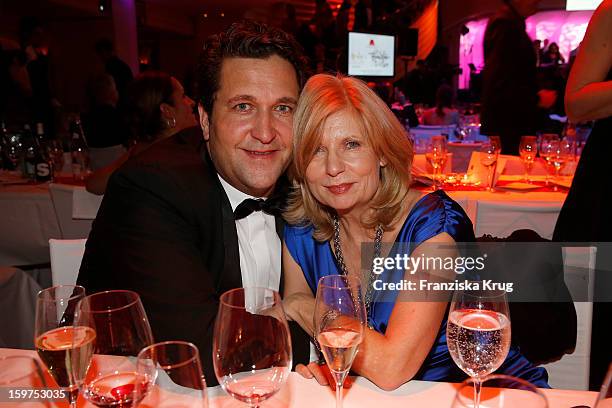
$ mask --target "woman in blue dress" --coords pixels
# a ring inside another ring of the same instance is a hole
[[[321,276],[344,273],[357,276],[364,282],[369,282],[374,269],[362,270],[361,243],[372,242],[383,244],[401,243],[402,253],[429,256],[439,256],[435,248],[453,246],[458,242],[474,241],[472,224],[460,206],[441,191],[424,195],[409,188],[413,150],[403,128],[382,100],[359,79],[321,74],[311,77],[303,91],[294,115],[294,158],[291,173],[295,184],[284,216],[290,225],[285,230],[283,247],[284,289],[284,306],[289,318],[296,321],[312,336],[314,303],[317,282]],[[381,388],[391,390],[412,379],[439,381],[460,381],[466,377],[455,365],[448,351],[445,334],[448,302],[434,301],[397,301],[397,292],[373,291],[368,314],[368,328],[352,368],[354,372],[369,379]],[[541,387],[548,387],[546,370],[532,365],[516,348],[511,348],[507,358],[498,371],[523,378]],[[298,368],[300,374],[326,383],[319,367],[315,362]],[[404,277],[404,270],[379,274],[384,281],[397,282]],[[390,252],[381,256],[395,256]]]

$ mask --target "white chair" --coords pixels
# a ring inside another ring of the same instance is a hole
[[[52,281],[53,285],[75,285],[85,249],[86,239],[66,240],[49,239]]]
[[[495,202],[482,200],[477,203],[475,230],[476,236],[481,236],[485,234],[489,234],[498,237],[507,237],[514,231],[521,229],[530,229],[536,232],[542,237],[547,239],[551,239],[553,234],[555,225],[562,205],[558,203],[530,202],[518,202],[514,201],[502,202]]]
[[[91,229],[92,219],[75,219],[73,216],[73,204],[75,187],[61,184],[50,184],[49,189],[51,196],[62,238],[65,239],[80,239],[88,236]]]
[[[564,247],[563,252],[564,274],[566,283],[574,299],[581,300],[574,303],[577,316],[577,340],[574,353],[564,356],[558,361],[544,365],[549,374],[549,384],[554,388],[584,390],[588,390],[589,386],[590,354],[592,327],[593,303],[584,300],[592,300],[594,289],[594,275],[597,247]]]

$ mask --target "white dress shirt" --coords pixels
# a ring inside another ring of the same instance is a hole
[[[281,242],[276,231],[275,217],[260,211],[255,211],[245,218],[235,221],[236,225],[239,247],[240,265],[243,287],[263,287],[279,291],[281,271]],[[218,175],[220,181],[229,199],[232,211],[244,200],[248,198],[258,199],[240,191],[225,181],[222,177]]]

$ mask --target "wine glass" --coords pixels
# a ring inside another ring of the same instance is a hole
[[[336,408],[342,408],[342,390],[344,381],[351,367],[358,350],[358,346],[362,342],[364,334],[364,327],[368,321],[362,295],[361,282],[356,278],[350,278],[344,275],[329,275],[320,278],[317,287],[314,316],[314,334],[318,345],[336,382]]]
[[[537,136],[522,136],[521,139],[519,149],[519,153],[524,165],[525,171],[525,182],[528,183],[530,182],[529,178],[529,174],[534,164],[537,153]]]
[[[573,154],[573,150],[572,145],[558,140],[552,140],[545,143],[542,147],[541,155],[544,157],[547,163],[547,171],[554,174],[555,180],[559,180],[560,171],[567,162],[572,160]],[[556,183],[554,186],[554,191],[559,191]]]
[[[479,407],[481,383],[484,377],[493,372],[501,366],[509,351],[511,334],[509,310],[505,291],[489,290],[480,287],[481,282],[470,282],[470,288],[463,290],[459,290],[454,293],[449,312],[446,335],[448,348],[452,358],[458,366],[473,379],[474,390],[473,399],[475,408]]]
[[[112,290],[87,296],[80,301],[75,312],[74,325],[91,329],[95,334],[92,357],[74,353],[71,360],[73,374],[80,383],[81,393],[86,400],[99,407],[119,406],[123,408],[135,407],[147,394],[154,379],[138,373],[136,365],[136,357],[143,348],[153,343],[153,338],[147,317],[138,294],[128,290]]]
[[[493,145],[496,146],[497,150],[501,153],[502,147],[501,141],[501,137],[499,136],[489,136],[488,139],[489,139],[488,142]]]
[[[73,326],[74,312],[79,301],[85,297],[85,290],[82,286],[68,285],[59,285],[42,290],[37,294],[34,340],[35,347],[39,356],[58,385],[65,390],[70,406],[74,408],[78,397],[78,384],[75,378],[81,378],[85,373],[81,372],[74,377],[71,372],[70,361],[72,353],[76,353],[86,358],[91,356],[95,334],[89,327]]]
[[[433,188],[435,192],[439,187],[438,182],[438,178],[441,177],[444,166],[447,159],[447,144],[445,136],[433,136],[430,141],[427,147],[426,156],[432,167],[434,172],[433,175]]]
[[[487,408],[503,408],[518,407],[541,408],[548,408],[547,400],[543,392],[532,384],[519,378],[498,374],[498,375],[493,374],[485,378],[482,384],[482,392],[481,399],[486,402]],[[452,408],[473,408],[473,395],[474,379],[469,378],[460,385],[453,402]]]
[[[610,364],[609,368],[599,393],[596,404],[595,403],[595,408],[612,408],[612,364]]]
[[[180,406],[207,408],[206,384],[202,371],[198,348],[194,344],[182,341],[167,341],[154,344],[143,349],[139,354],[137,360],[137,371],[143,378],[150,378],[155,386],[155,391],[151,392],[145,401],[147,405],[157,407],[166,407],[177,406],[180,401]]]
[[[54,171],[55,174],[59,174],[63,171],[64,163],[64,153],[61,142],[58,140],[49,140],[47,143],[47,154],[53,165]]]
[[[264,401],[276,394],[285,383],[292,367],[292,350],[290,334],[280,295],[275,290],[250,287],[233,289],[222,294],[215,324],[213,340],[213,363],[216,376],[220,385],[232,397],[247,404],[251,407],[257,407]]]
[[[480,148],[480,158],[481,164],[487,168],[487,178],[486,191],[492,191],[493,175],[494,168],[496,163],[498,159],[500,149],[496,144],[488,142],[490,143],[484,143]]]

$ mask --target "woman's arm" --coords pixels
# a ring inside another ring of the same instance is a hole
[[[296,263],[283,241],[282,257],[284,286],[283,299],[283,306],[288,319],[295,321],[312,337],[314,330],[314,311],[315,299],[310,288],[307,283],[301,267]]]
[[[126,162],[130,155],[129,151],[118,158],[118,159],[106,166],[98,169],[90,174],[86,181],[86,190],[91,193],[97,195],[104,195],[106,190],[109,179],[113,172]]]
[[[412,379],[421,367],[431,348],[438,334],[447,306],[447,302],[409,302],[398,299],[394,306],[385,335],[370,329],[366,329],[364,338],[352,367],[352,371],[372,381],[379,387],[386,390],[393,390]],[[429,256],[456,256],[454,249],[444,253],[431,253],[432,244],[450,244],[454,248],[454,240],[447,233],[442,233],[424,242],[412,252]],[[315,363],[310,363],[307,368],[300,366],[296,367],[296,371],[308,378],[315,377],[320,384],[325,385],[329,382],[321,368]]]
[[[569,77],[566,92],[566,110],[569,117],[573,122],[582,122],[612,116],[612,81],[604,81],[612,67],[612,0],[605,0],[593,15]]]

